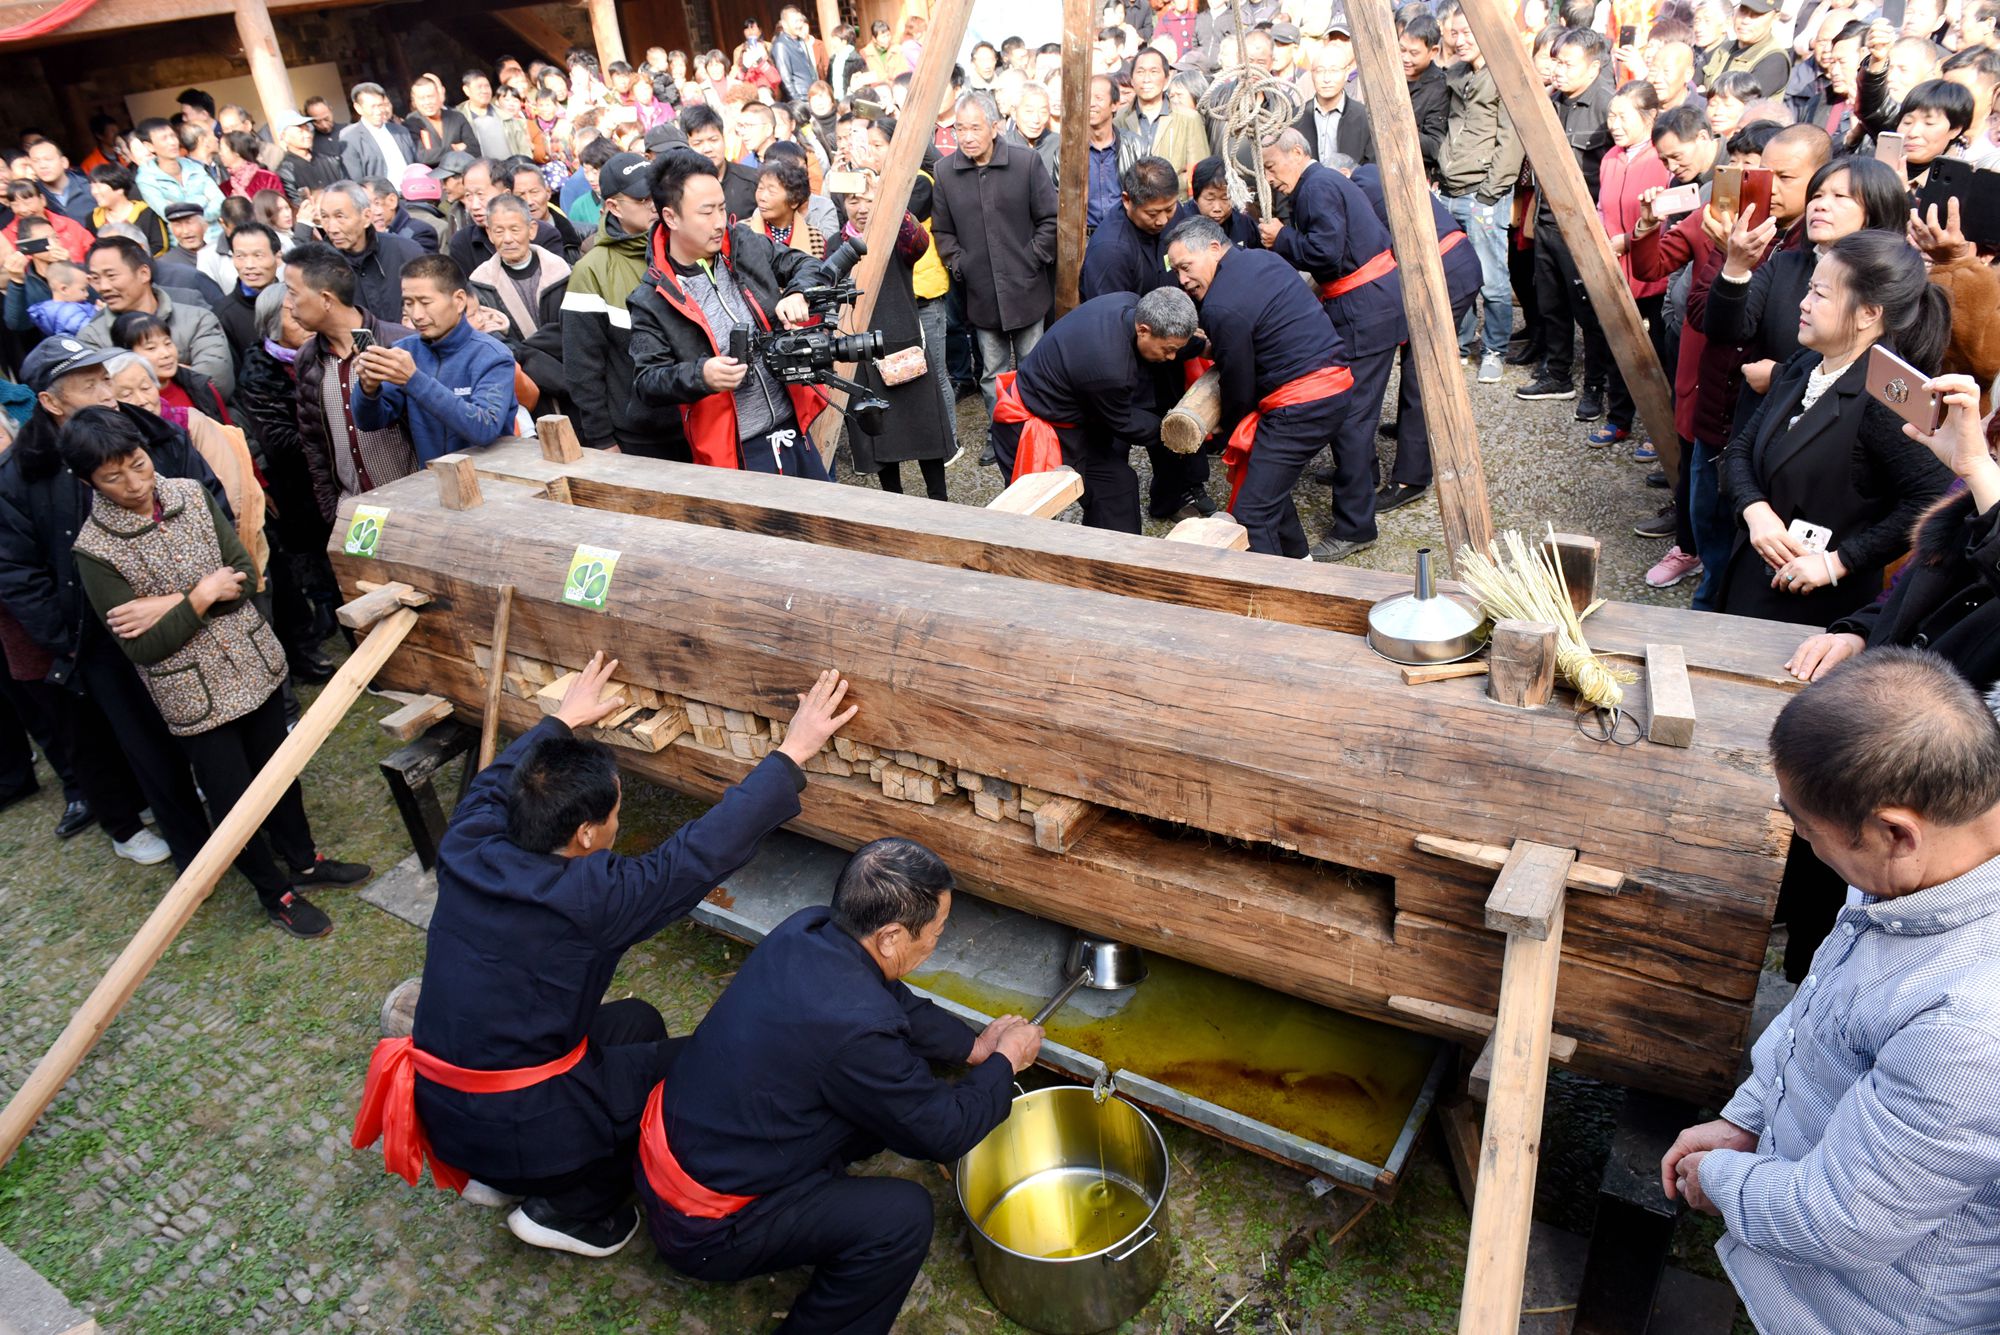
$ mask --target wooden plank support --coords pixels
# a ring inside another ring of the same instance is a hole
[[[433,601],[432,594],[403,585],[398,593],[398,601],[401,606],[414,608],[426,606]],[[387,582],[380,581],[356,580],[356,587],[366,594],[385,587]]]
[[[454,707],[449,700],[433,695],[423,695],[378,720],[378,726],[388,735],[400,742],[410,741],[433,725],[452,716]]]
[[[1506,864],[1510,850],[1499,846],[1420,833],[1413,842],[1418,850],[1477,867],[1498,871]],[[1617,896],[1625,887],[1628,877],[1614,869],[1574,861],[1569,868],[1566,881],[1567,888]]]
[[[477,770],[482,770],[490,764],[496,751],[501,697],[505,683],[504,672],[516,586],[510,582],[501,586],[492,633],[490,650],[491,660],[487,673],[485,707],[482,713],[479,746],[476,760]]]
[[[1453,566],[1462,547],[1484,552],[1493,544],[1494,532],[1478,441],[1477,420],[1458,353],[1458,340],[1408,86],[1403,75],[1391,4],[1365,3],[1348,6],[1354,53],[1381,160],[1381,182],[1400,276],[1410,347],[1429,437],[1447,562]]]
[[[1209,516],[1193,516],[1179,522],[1166,536],[1166,541],[1178,542],[1227,550],[1247,551],[1249,547],[1248,530],[1227,513]]]
[[[1418,685],[1456,679],[1487,675],[1490,670],[1489,664],[1484,660],[1423,666],[1405,666],[1400,669],[1404,685]]]
[[[387,660],[418,623],[417,611],[394,607],[391,614],[364,639],[318,695],[236,803],[217,822],[215,830],[160,901],[0,1114],[0,1166],[7,1162],[245,846]]]
[[[1519,841],[1488,902],[1489,926],[1497,916],[1508,930],[1493,1041],[1494,1054],[1470,1232],[1459,1328],[1461,1335],[1518,1335],[1552,1036],[1551,1028],[1561,954],[1564,877],[1574,851]]]
[[[417,592],[410,585],[393,581],[370,590],[342,605],[335,613],[340,625],[354,631],[365,630],[404,606],[403,596]]]
[[[1388,998],[1389,1009],[1425,1021],[1436,1026],[1458,1030],[1468,1037],[1481,1037],[1489,1041],[1497,1023],[1497,1017],[1492,1014],[1432,1000],[1403,995],[1393,995]],[[1578,1040],[1572,1036],[1555,1033],[1551,1042],[1551,1054],[1556,1061],[1569,1062],[1578,1050]]]
[[[1588,535],[1565,533],[1551,533],[1540,541],[1540,549],[1554,557],[1568,590],[1573,609],[1581,618],[1596,599],[1596,590],[1601,560],[1602,545],[1599,539]]]
[[[656,752],[690,730],[687,713],[680,708],[663,708],[631,728],[631,734],[639,740],[645,750]]]
[[[1072,129],[1059,142],[1058,182],[1084,182],[1088,173],[1088,106],[1092,76],[1092,57],[1097,26],[1097,0],[1062,0],[1064,50],[1061,80],[1061,124]],[[1057,248],[1053,318],[1059,319],[1078,304],[1080,271],[1086,244],[1086,190],[1058,190]]]
[[[1438,1103],[1436,1113],[1442,1139],[1463,1201],[1469,1210],[1476,1198],[1477,1177],[1481,1154],[1480,1109],[1472,1099],[1452,1099]]]
[[[1646,679],[1649,713],[1648,739],[1656,744],[1680,748],[1692,747],[1696,722],[1695,708],[1683,649],[1680,645],[1649,643],[1646,647]]]
[[[1189,386],[1175,406],[1163,416],[1161,428],[1162,443],[1177,454],[1194,454],[1219,427],[1221,411],[1220,371],[1211,366]]]
[[[1052,518],[1081,497],[1084,489],[1081,477],[1074,469],[1064,466],[1052,470],[1026,475],[1013,482],[987,505],[987,509],[1042,518]]]
[[[1065,796],[1056,796],[1038,805],[1033,813],[1036,846],[1046,851],[1067,854],[1104,814],[1104,809],[1096,804]]]
[[[450,453],[430,461],[429,468],[437,477],[439,503],[447,510],[465,510],[481,505],[483,501],[477,476],[475,463],[471,456],[461,453]]]
[[[1681,445],[1674,423],[1672,394],[1628,285],[1610,249],[1609,240],[1546,89],[1530,61],[1530,48],[1517,33],[1514,8],[1494,0],[1464,0],[1463,12],[1494,79],[1508,115],[1520,135],[1539,190],[1548,201],[1605,336],[1669,478],[1676,476]],[[1371,112],[1377,106],[1377,93],[1367,89]],[[1397,176],[1385,168],[1385,185]],[[1437,448],[1438,432],[1433,428],[1433,449]],[[1377,141],[1396,138],[1377,133]]]
[[[1490,639],[1490,666],[1489,695],[1495,702],[1514,707],[1537,708],[1548,703],[1554,691],[1558,627],[1546,622],[1500,619],[1494,624]]]
[[[535,419],[536,435],[542,457],[553,463],[573,463],[582,460],[583,448],[570,417],[560,414],[548,414]]]

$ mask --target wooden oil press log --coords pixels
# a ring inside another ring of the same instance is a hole
[[[817,758],[797,829],[847,848],[891,832],[922,840],[944,855],[967,886],[998,901],[1338,1007],[1456,1038],[1460,1028],[1390,998],[1496,1014],[1503,943],[1486,924],[1482,850],[1528,839],[1574,850],[1593,871],[1571,901],[1555,1020],[1577,1043],[1574,1067],[1663,1092],[1711,1098],[1729,1089],[1750,1013],[1788,828],[1771,810],[1762,738],[1784,695],[1749,652],[1787,637],[1750,635],[1717,651],[1722,623],[1655,608],[1600,612],[1634,646],[1685,640],[1704,723],[1692,748],[1614,748],[1579,735],[1568,708],[1502,709],[1476,680],[1411,689],[1358,638],[1370,577],[1212,546],[1172,543],[854,489],[590,453],[569,463],[511,443],[476,454],[483,504],[448,510],[432,477],[406,478],[361,499],[386,511],[373,559],[332,552],[342,582],[402,580],[439,600],[384,674],[479,714],[497,670],[503,723],[519,730],[540,716],[533,695],[605,647],[645,709],[684,714],[687,726],[657,747],[627,744],[618,759],[631,772],[707,798],[737,780],[778,738],[806,672],[835,665],[849,677],[862,714]],[[562,601],[580,544],[616,554],[601,612]],[[515,584],[509,643],[497,661],[486,638],[504,584]],[[1080,826],[1061,798],[1102,810]]]

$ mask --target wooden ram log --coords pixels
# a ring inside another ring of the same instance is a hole
[[[1161,432],[1162,444],[1176,453],[1193,455],[1218,428],[1221,414],[1220,372],[1212,366],[1191,384],[1173,409],[1169,410],[1162,419]]]

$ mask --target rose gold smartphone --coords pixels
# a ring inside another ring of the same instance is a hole
[[[1905,421],[1927,434],[1935,434],[1941,426],[1945,412],[1941,395],[1925,392],[1922,388],[1929,378],[1905,360],[1881,345],[1870,348],[1866,379],[1867,393],[1888,407]]]

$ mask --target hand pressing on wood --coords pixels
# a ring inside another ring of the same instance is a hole
[[[796,764],[801,765],[821,750],[828,740],[858,713],[858,705],[850,705],[843,712],[840,707],[849,685],[834,668],[821,673],[810,691],[799,696],[799,708],[787,726],[785,738],[778,749]]]
[[[106,616],[106,624],[113,634],[120,638],[133,639],[143,635],[183,601],[183,595],[169,594],[138,598],[113,608]]]
[[[602,650],[595,653],[590,661],[565,692],[562,702],[554,715],[573,731],[596,724],[621,707],[622,698],[615,695],[607,696],[606,689],[619,665],[619,660],[606,658]]]
[[[1684,1199],[1692,1209],[1711,1214],[1721,1213],[1702,1192],[1699,1175],[1700,1163],[1708,1152],[1718,1149],[1754,1151],[1758,1142],[1757,1135],[1723,1119],[1718,1119],[1682,1131],[1661,1161],[1661,1175],[1663,1192],[1669,1200]]]

